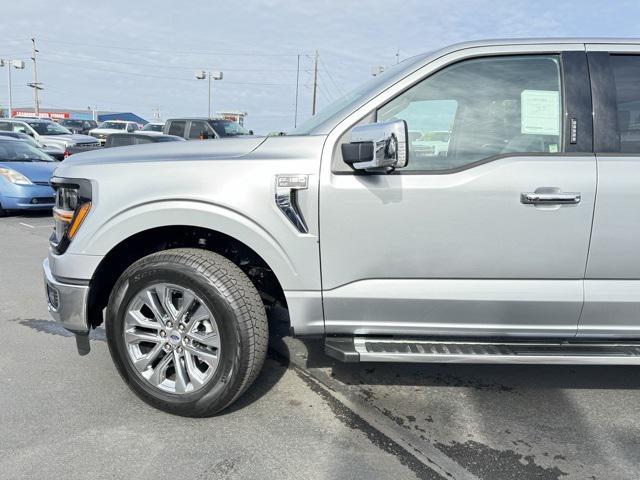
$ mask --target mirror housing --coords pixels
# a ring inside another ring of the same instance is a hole
[[[372,172],[390,172],[397,168],[407,167],[408,159],[408,132],[406,122],[402,120],[395,120],[390,122],[361,125],[352,128],[350,143],[341,144],[343,160],[354,169]]]

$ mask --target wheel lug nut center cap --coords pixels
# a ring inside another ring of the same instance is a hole
[[[169,332],[168,337],[169,343],[170,343],[175,346],[180,344],[182,340],[182,335],[180,331],[178,330],[173,330]]]

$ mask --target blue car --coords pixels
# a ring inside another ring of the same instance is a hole
[[[40,150],[20,140],[0,137],[0,217],[11,210],[50,210],[54,205],[54,192],[49,183],[58,162]]]

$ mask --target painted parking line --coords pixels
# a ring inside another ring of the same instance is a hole
[[[19,222],[19,224],[25,227],[33,229],[40,228],[52,228],[52,226],[51,224],[47,225],[31,225],[23,222]]]

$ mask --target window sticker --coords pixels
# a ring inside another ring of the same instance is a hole
[[[558,151],[558,145],[556,144],[549,144],[549,152],[552,153],[557,153]]]
[[[526,134],[549,135],[559,135],[560,125],[560,97],[558,91],[531,90],[524,90],[521,94],[521,133]]]

